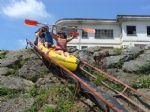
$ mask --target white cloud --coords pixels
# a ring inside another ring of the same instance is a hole
[[[7,16],[14,18],[42,18],[51,17],[50,13],[49,15],[48,12],[46,10],[45,6],[42,1],[32,0],[13,0],[12,2],[8,3],[9,4],[4,7],[2,7],[2,13]]]

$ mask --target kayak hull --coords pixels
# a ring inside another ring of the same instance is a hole
[[[52,48],[46,48],[44,45],[40,44],[39,43],[38,47],[41,51],[47,54],[51,59],[55,60],[58,64],[62,65],[66,68],[72,71],[75,71],[77,69],[78,65],[78,60],[75,56],[71,55],[67,56],[68,57],[59,54]]]

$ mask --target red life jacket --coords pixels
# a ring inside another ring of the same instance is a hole
[[[60,50],[67,51],[67,39],[58,38],[57,41],[56,50]]]

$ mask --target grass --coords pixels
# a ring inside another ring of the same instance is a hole
[[[100,84],[107,79],[107,77],[102,74],[96,74],[98,73],[94,74],[96,76],[96,80],[93,82],[97,85],[101,85]]]
[[[150,72],[150,62],[142,66],[139,66],[139,70],[136,72],[139,74],[149,74]]]
[[[117,54],[118,55],[120,55],[122,52],[123,48],[113,48],[113,52]]]
[[[44,108],[44,112],[55,112],[55,109],[49,106],[47,106]]]
[[[117,63],[115,63],[108,66],[108,68],[119,68],[117,69],[122,68],[122,66],[124,62],[121,60]]]
[[[74,105],[75,97],[75,96],[72,91],[65,87],[61,87],[63,88],[59,88],[58,92],[61,93],[59,99],[58,105],[55,111],[62,112],[68,112],[72,111],[73,105]]]
[[[140,76],[136,82],[132,85],[132,87],[137,88],[149,88],[150,90],[150,76],[148,75],[142,75],[144,76]]]
[[[48,106],[44,108],[44,112],[70,112],[73,106],[75,98],[74,94],[73,89],[71,91],[68,87],[68,86],[61,85],[61,86],[50,87],[49,89],[44,89],[36,88],[35,86],[27,93],[26,94],[26,95],[32,97],[30,96],[35,97],[35,100],[33,106],[29,109],[25,111],[28,112],[35,112],[37,111],[47,103],[48,103],[48,101],[49,95],[53,100],[53,101],[49,103],[53,104],[57,104],[57,105],[56,109],[53,108]]]
[[[15,96],[18,96],[21,91],[19,90],[13,90],[5,87],[1,85],[0,86],[0,96],[8,96],[6,97],[11,98]]]
[[[124,87],[120,84],[112,83],[114,82],[111,82],[107,83],[109,87],[114,88],[112,89],[116,90],[120,92],[123,91]]]

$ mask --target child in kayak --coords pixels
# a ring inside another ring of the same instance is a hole
[[[52,36],[49,31],[49,27],[47,26],[45,26],[43,27],[39,29],[37,29],[39,30],[35,32],[36,34],[36,42],[34,43],[38,44],[42,43],[46,46],[44,47],[50,48],[48,47],[53,47],[54,45],[53,37]]]
[[[59,54],[66,56],[66,57],[70,55],[69,54],[67,51],[67,43],[79,35],[80,34],[76,32],[76,35],[69,34],[71,35],[68,37],[67,36],[65,32],[60,31],[61,32],[58,32],[56,36],[54,33],[52,37],[56,40],[57,44],[55,47],[56,52]]]

